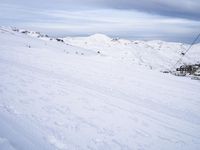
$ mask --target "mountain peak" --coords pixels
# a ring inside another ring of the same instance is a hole
[[[108,41],[109,40],[110,42],[111,38],[106,35],[98,33],[96,34],[94,34],[88,37],[91,39],[92,39],[100,41]]]

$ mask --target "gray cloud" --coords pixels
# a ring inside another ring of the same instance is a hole
[[[198,0],[155,0],[139,0],[141,1],[135,0],[122,0],[124,1],[119,0],[115,0],[114,4],[112,0],[107,0],[106,5],[107,5],[114,8],[121,9],[135,9],[141,11],[147,12],[149,13],[153,13],[166,16],[175,17],[187,18],[188,19],[200,20],[200,1]]]
[[[200,1],[198,0],[41,0],[28,1],[26,0],[0,0],[0,2],[9,3],[27,6],[32,7],[38,7],[43,8],[41,7],[56,8],[65,9],[74,8],[72,9],[89,8],[93,9],[96,8],[108,8],[128,10],[136,10],[148,13],[151,13],[166,16],[184,18],[195,20],[200,20]]]

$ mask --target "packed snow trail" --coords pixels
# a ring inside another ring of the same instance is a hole
[[[44,41],[36,38],[14,33],[1,32],[0,39],[0,148],[1,150],[54,149],[62,150],[75,149],[85,150],[92,149],[100,150],[104,149],[115,150],[170,150],[198,150],[200,147],[200,82],[191,80],[187,78],[181,78],[167,74],[163,74],[128,62],[122,62],[118,59],[99,55],[91,51],[51,41]],[[76,52],[80,53],[84,52],[84,55],[76,55]],[[31,48],[26,46],[31,44]]]

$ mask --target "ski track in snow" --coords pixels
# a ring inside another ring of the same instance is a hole
[[[80,54],[84,49],[66,45],[65,46],[49,41],[45,42],[41,40],[19,34],[12,34],[3,32],[0,37],[0,80],[0,150],[52,149],[65,150],[79,149],[104,150],[110,149],[121,150],[188,150],[198,150],[200,146],[200,95],[199,91],[200,87],[200,82],[174,76],[147,69],[137,65],[121,62],[115,58],[97,56],[92,52],[83,56],[73,55],[77,50]],[[31,49],[26,47],[26,43],[34,43]],[[69,54],[65,53],[63,49],[69,51]]]

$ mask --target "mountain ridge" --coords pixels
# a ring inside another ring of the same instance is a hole
[[[167,42],[159,40],[147,41],[133,41],[125,39],[115,38],[108,37],[107,35],[97,33],[93,35],[85,37],[74,37],[56,38],[50,37],[47,35],[39,33],[41,32],[30,31],[22,29],[18,29],[13,27],[1,29],[7,30],[11,32],[16,32],[47,41],[56,41],[64,44],[83,49],[87,50],[95,54],[95,53],[121,60],[122,61],[127,61],[131,63],[135,63],[136,64],[145,66],[151,69],[162,70],[170,70],[177,60],[179,60],[182,55],[190,45],[181,43],[171,42]],[[199,63],[200,61],[199,59],[200,53],[198,50],[200,46],[199,42],[198,44],[193,45],[191,52],[186,55],[183,59],[181,63],[177,64],[176,68],[184,64],[192,64]],[[83,52],[75,52],[83,55]]]

